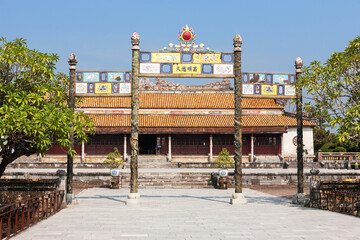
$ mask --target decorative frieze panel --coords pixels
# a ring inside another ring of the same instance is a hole
[[[95,72],[87,71],[80,71],[76,73],[76,95],[99,94],[131,94],[131,71],[114,71],[110,72],[100,71]]]
[[[184,75],[196,75],[200,78],[202,74],[208,77],[220,77],[217,75],[224,75],[232,77],[234,73],[233,70],[233,53],[184,53],[154,52],[140,52],[140,72],[141,76],[162,76],[172,77]]]
[[[244,98],[253,95],[268,96],[272,98],[281,97],[286,97],[290,98],[295,96],[295,89],[292,85],[295,81],[295,75],[291,74],[284,74],[262,73],[248,73],[244,72],[243,75],[243,87],[242,91]]]

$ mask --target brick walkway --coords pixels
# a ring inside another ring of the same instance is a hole
[[[86,189],[78,195],[77,204],[72,205],[46,220],[37,224],[26,231],[13,238],[22,240],[33,239],[39,240],[46,239],[54,240],[59,239],[160,239],[276,239],[357,239],[360,235],[359,218],[326,211],[304,208],[289,204],[287,199],[277,197],[249,189],[243,189],[249,204],[238,206],[229,205],[229,199],[234,190],[200,189],[146,189],[140,190],[142,197],[142,206],[125,206],[128,189],[113,190],[100,188]]]

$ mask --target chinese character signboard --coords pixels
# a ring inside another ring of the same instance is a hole
[[[76,74],[76,95],[96,95],[102,94],[107,95],[116,94],[120,95],[127,94],[131,94],[131,72],[127,71],[98,72],[82,71],[77,71]]]

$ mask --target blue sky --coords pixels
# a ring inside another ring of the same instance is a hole
[[[181,28],[187,24],[194,29],[197,35],[197,43],[203,43],[212,50],[228,52],[233,50],[232,39],[238,33],[243,37],[242,70],[249,72],[281,72],[290,73],[294,72],[294,61],[297,56],[303,57],[305,66],[314,60],[325,61],[334,51],[342,51],[350,40],[360,34],[360,19],[359,15],[360,1],[356,0],[335,1],[331,0],[277,1],[186,1],[115,1],[105,0],[101,1],[85,0],[80,1],[0,0],[0,35],[10,40],[19,37],[27,39],[29,46],[41,51],[56,53],[61,57],[56,69],[61,72],[68,72],[67,59],[72,51],[78,56],[78,70],[131,70],[131,50],[130,37],[135,30],[141,37],[140,49],[144,51],[155,51],[177,41],[177,34]],[[183,84],[204,84],[200,81],[188,79],[182,81]]]

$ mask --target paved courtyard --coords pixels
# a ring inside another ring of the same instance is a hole
[[[360,239],[360,219],[355,217],[340,214],[327,211],[305,208],[290,204],[288,200],[245,188],[244,193],[248,201],[247,205],[233,206],[228,203],[233,190],[201,189],[144,189],[139,191],[142,196],[142,204],[138,206],[129,206],[125,205],[128,189],[113,190],[102,188],[86,189],[78,195],[76,204],[72,205],[46,220],[39,223],[12,239],[22,240],[33,239],[39,240],[48,239],[52,240],[61,239],[71,240],[92,239],[192,239],[297,239]]]

